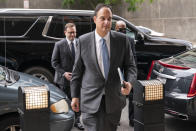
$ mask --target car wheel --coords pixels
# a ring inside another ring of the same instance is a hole
[[[53,75],[48,69],[41,67],[32,67],[27,69],[24,71],[24,72],[32,75],[39,78],[40,79],[51,82],[53,82]]]
[[[0,131],[20,131],[20,123],[19,125],[20,122],[19,117],[12,115],[13,116],[8,116],[1,120],[0,123]]]

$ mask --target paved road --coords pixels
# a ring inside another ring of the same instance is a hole
[[[165,115],[165,131],[196,131],[196,122],[193,122],[180,120],[168,115]]]
[[[196,121],[195,123],[187,121],[179,120],[174,118],[174,117],[167,115],[165,115],[165,131],[196,131]],[[128,110],[127,106],[126,106],[123,111],[121,119],[120,126],[119,126],[117,131],[134,131],[134,128],[130,127],[128,124],[128,115],[127,110]],[[81,131],[79,130],[75,128],[74,128],[70,131]]]

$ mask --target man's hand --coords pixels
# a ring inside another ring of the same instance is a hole
[[[66,72],[63,74],[66,79],[70,81],[72,77],[72,73],[70,72]]]
[[[132,87],[131,83],[124,81],[123,80],[124,84],[125,87],[123,87],[125,88],[121,87],[121,93],[124,95],[129,95],[130,91],[131,91]]]
[[[79,98],[72,98],[71,106],[73,111],[78,112],[79,112],[80,109],[79,104]]]

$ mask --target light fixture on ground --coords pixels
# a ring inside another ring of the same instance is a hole
[[[18,110],[20,114],[20,123],[22,131],[48,131],[50,130],[49,123],[49,106],[50,94],[49,90],[47,86],[41,86],[37,87],[19,87],[18,92]]]
[[[162,83],[158,80],[142,80],[144,81],[138,80],[134,86],[133,87],[133,93],[134,113],[134,131],[164,131],[164,88]]]

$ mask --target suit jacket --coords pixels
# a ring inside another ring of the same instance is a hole
[[[69,81],[62,75],[66,72],[72,72],[73,67],[74,63],[74,59],[71,52],[70,48],[66,39],[63,39],[63,40],[56,42],[54,47],[52,56],[51,61],[52,66],[55,70],[54,83],[55,83],[62,86],[70,86],[70,81]],[[78,43],[77,42],[77,38],[76,41],[76,47]]]
[[[132,83],[136,78],[136,68],[133,55],[131,50],[130,45],[128,38],[124,34],[116,32],[110,31],[110,67],[108,75],[108,79],[106,81],[103,75],[98,64],[96,52],[95,35],[95,31],[84,35],[79,38],[79,45],[76,57],[75,63],[72,74],[71,87],[71,96],[77,98],[81,95],[80,107],[82,112],[89,113],[95,113],[98,111],[103,94],[103,90],[105,90],[105,95],[106,111],[109,113],[122,110],[126,104],[126,97],[121,94],[120,79],[116,68],[120,67],[124,72],[125,80]]]
[[[132,52],[135,60],[136,65],[137,64],[137,60],[135,48],[135,42],[133,38],[129,37],[128,37],[131,47]]]

